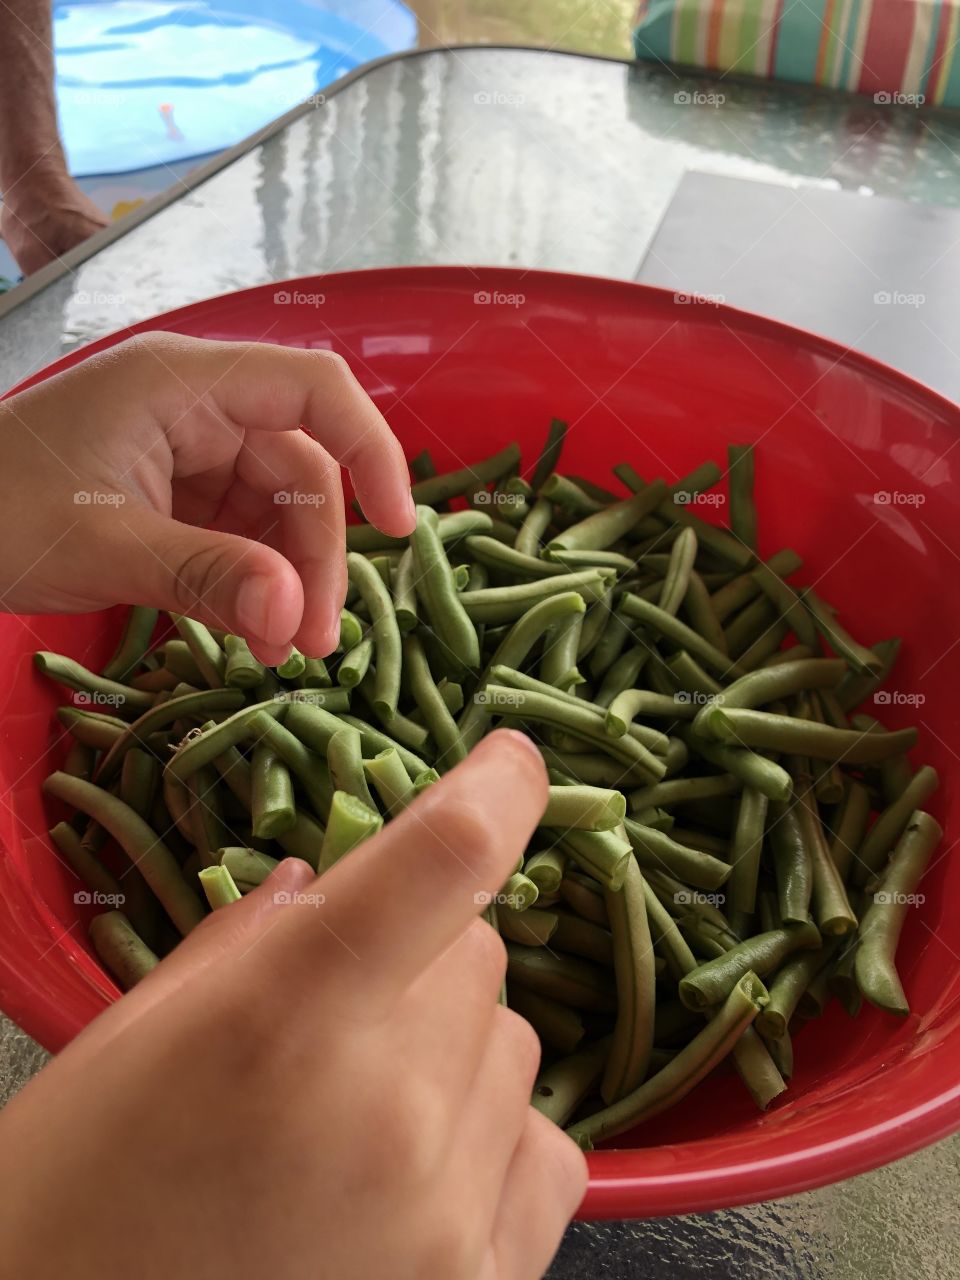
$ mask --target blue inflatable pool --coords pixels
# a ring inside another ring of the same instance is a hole
[[[74,176],[128,172],[216,152],[238,141],[363,62],[416,45],[416,19],[403,4],[385,0],[149,0],[82,0],[53,7],[60,129]]]

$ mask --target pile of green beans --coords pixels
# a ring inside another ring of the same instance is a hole
[[[57,717],[70,751],[44,790],[73,813],[50,831],[57,851],[93,901],[112,906],[91,923],[92,945],[123,988],[135,984],[210,910],[224,909],[262,882],[285,856],[299,856],[323,873],[416,799],[495,725],[519,727],[537,743],[550,773],[548,806],[521,862],[485,913],[508,946],[505,1000],[534,1026],[544,1050],[532,1103],[587,1147],[625,1132],[679,1100],[727,1058],[761,1109],[785,1091],[793,1069],[793,1034],[835,996],[852,1018],[865,1000],[900,1018],[909,1010],[894,958],[899,936],[941,831],[923,807],[938,784],[936,772],[908,761],[916,730],[888,731],[857,709],[889,676],[900,641],[863,645],[819,596],[788,581],[803,565],[790,548],[758,559],[753,446],[732,445],[725,469],[711,460],[680,480],[645,479],[627,462],[613,469],[618,492],[557,471],[567,428],[553,421],[542,454],[524,471],[516,445],[464,470],[439,475],[427,454],[412,464],[419,525],[409,539],[387,537],[365,523],[348,528],[348,591],[339,648],[323,661],[295,653],[276,671],[259,664],[242,637],[219,634],[189,619],[133,608],[119,646],[100,674],[56,654],[37,654],[37,666],[74,695]],[[693,499],[727,482],[729,528],[700,520]]]

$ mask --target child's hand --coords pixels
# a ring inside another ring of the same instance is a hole
[[[331,353],[257,344],[211,342],[158,333],[134,338],[0,404],[0,433],[4,458],[0,486],[0,606],[13,612],[84,611],[122,602],[167,608],[246,637],[262,660],[272,664],[286,658],[291,642],[310,656],[324,656],[335,647],[346,586],[343,500],[338,462],[348,467],[365,513],[381,530],[405,536],[416,524],[407,470],[399,444],[342,359]],[[317,439],[296,429],[303,422]]]
[[[133,991],[97,1021],[14,1100],[0,1119],[0,1228],[6,1272],[27,1280],[135,1277],[139,1280],[306,1280],[533,1280],[542,1275],[585,1189],[585,1162],[571,1141],[527,1104],[538,1061],[537,1037],[521,1018],[496,1003],[505,968],[503,945],[479,915],[477,896],[497,889],[510,874],[546,804],[546,773],[533,745],[517,733],[501,730],[370,841],[316,881],[305,864],[288,860],[255,894],[215,914]]]

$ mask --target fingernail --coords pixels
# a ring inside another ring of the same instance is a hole
[[[283,859],[270,875],[270,882],[275,890],[292,890],[305,884],[313,878],[315,873],[305,861],[292,857]]]
[[[408,518],[416,526],[417,518],[416,505],[412,494],[408,490],[407,499],[407,506]]]
[[[236,602],[237,615],[240,626],[240,633],[249,639],[255,637],[265,640],[268,636],[273,586],[271,579],[263,574],[250,576],[244,579],[237,593]]]
[[[504,728],[499,730],[486,741],[495,740],[502,735],[508,735],[512,741],[521,746],[535,757],[539,765],[543,768],[543,758],[538,748],[531,738],[522,732],[514,729]]]

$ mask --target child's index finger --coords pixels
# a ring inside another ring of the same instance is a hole
[[[468,758],[422,795],[372,839],[346,856],[308,888],[317,899],[324,897],[318,911],[298,911],[293,929],[275,929],[271,940],[287,947],[289,962],[301,974],[322,971],[325,981],[346,983],[350,998],[388,1005],[460,936],[511,874],[545,808],[548,793],[546,771],[536,747],[524,734],[500,729],[483,740]],[[322,970],[311,967],[311,941],[322,954]]]

